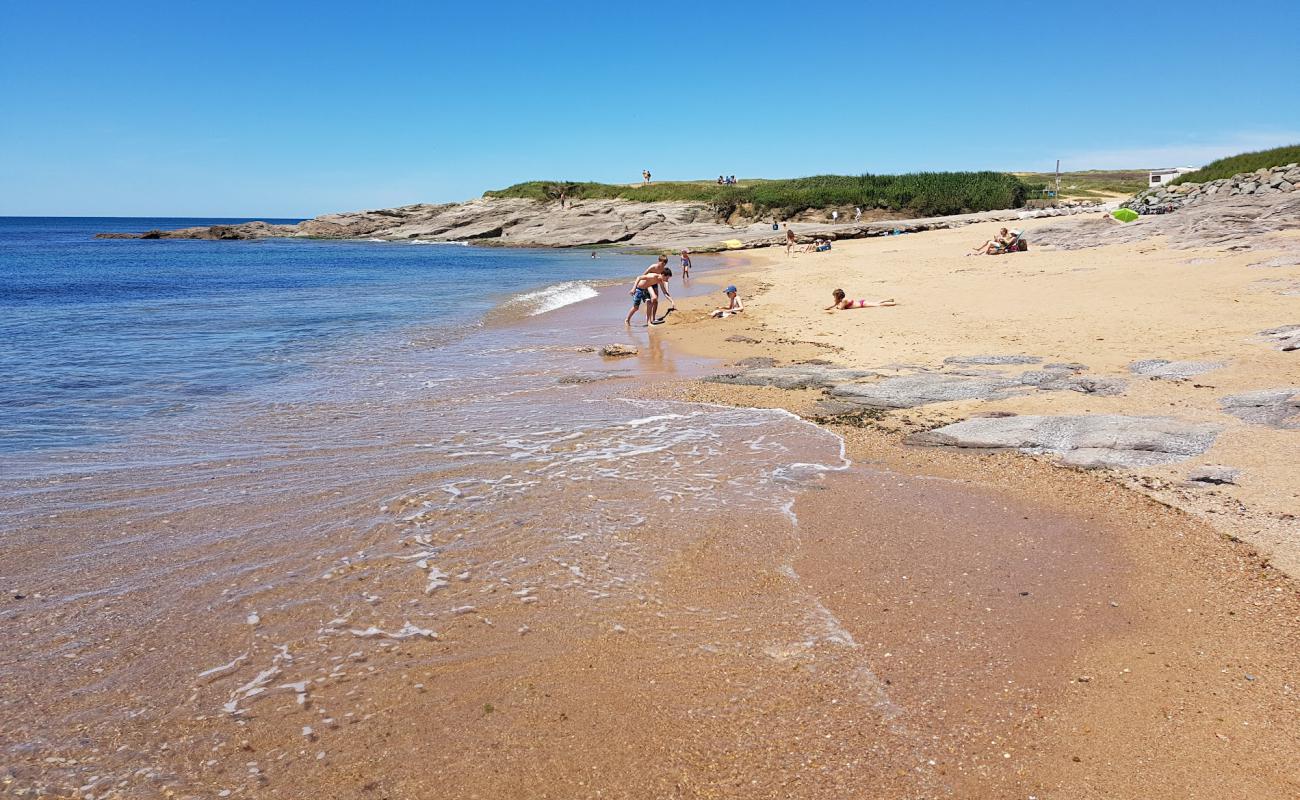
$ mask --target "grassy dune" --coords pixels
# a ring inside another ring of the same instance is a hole
[[[555,181],[532,181],[485,193],[486,197],[556,200],[562,195],[567,199],[621,199],[644,202],[665,201],[706,202],[724,215],[737,212],[755,216],[789,216],[808,209],[861,207],[865,210],[880,209],[926,216],[1011,208],[1023,205],[1030,188],[1011,174],[987,171],[983,172],[945,172],[855,176],[825,175],[791,179],[745,180],[734,186],[720,186],[713,182],[656,182],[649,185],[625,185]]]
[[[1183,175],[1172,181],[1171,185],[1189,182],[1203,183],[1209,181],[1232,177],[1237,174],[1254,171],[1263,168],[1270,168],[1300,162],[1300,144],[1266,150],[1239,154],[1214,161],[1197,171]]]

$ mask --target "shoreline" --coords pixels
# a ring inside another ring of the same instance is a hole
[[[1000,638],[967,615],[970,592],[930,604],[929,615],[891,616],[920,598],[896,586],[900,576],[927,576],[922,594],[971,581],[992,547],[1002,558],[1026,553],[1025,535],[1009,530],[995,541],[965,541],[965,520],[949,520],[947,531],[898,539],[877,499],[882,490],[858,476],[801,499],[799,574],[853,636],[877,640],[876,657],[910,650],[911,662],[877,661],[886,678],[904,676],[905,697],[949,714],[964,702],[966,716],[953,722],[961,737],[991,739],[997,746],[948,751],[958,793],[1043,792],[1048,796],[1281,797],[1300,787],[1288,766],[1300,753],[1292,722],[1300,711],[1292,680],[1300,671],[1300,593],[1296,579],[1295,531],[1286,512],[1250,506],[1227,486],[1188,486],[1166,476],[1186,463],[1132,470],[1082,470],[1061,465],[1049,454],[910,446],[909,434],[1001,406],[1031,408],[1032,399],[953,403],[837,418],[818,413],[822,390],[724,384],[703,380],[664,387],[663,397],[744,407],[782,409],[840,435],[855,466],[923,479],[958,482],[1089,526],[1063,541],[1029,544],[1031,570],[1058,571],[1050,585],[1084,584],[1056,610],[1071,607],[1064,635],[1059,627],[1035,628],[1040,619],[1023,618]],[[809,278],[798,271],[819,255],[788,261],[782,254],[760,254],[724,273],[743,290],[746,314],[725,320],[708,319],[705,299],[688,302],[664,337],[687,352],[726,360],[738,368],[815,361],[870,369],[814,322],[819,311],[791,310],[791,297]],[[991,663],[1005,663],[1025,704],[989,708],[998,687],[975,676]],[[933,644],[972,624],[980,631],[980,657],[964,664]],[[883,325],[913,302],[891,309],[866,309],[834,314],[834,321]],[[837,245],[841,260],[819,264],[843,277],[850,259],[865,259],[872,242]],[[963,675],[947,701],[906,682],[953,675]],[[961,342],[952,353],[1006,352],[1006,340]],[[1264,695],[1241,691],[1259,684],[1262,665],[1272,670],[1273,690]],[[1274,478],[1294,488],[1297,476],[1283,459]],[[988,598],[1013,587],[999,580],[982,588]],[[1272,513],[1282,527],[1271,536],[1259,523]],[[1169,254],[1146,242],[1129,256]],[[1225,428],[1260,447],[1259,433]],[[1219,441],[1219,452],[1242,453],[1235,443]],[[1020,254],[984,262],[1000,269]],[[928,519],[943,509],[917,508],[914,512]],[[1115,620],[1090,629],[1087,622],[1113,615]],[[873,511],[868,521],[854,519],[857,509]],[[1177,251],[1179,261],[1205,255]],[[992,602],[988,612],[1012,613]],[[1254,252],[1229,263],[1261,258]]]
[[[70,580],[58,567],[84,550],[87,535],[124,527],[114,507],[34,518],[29,542],[46,560],[27,559],[31,597],[10,611],[19,647],[4,681],[41,669],[46,679],[25,691],[4,746],[19,754],[5,786],[140,787],[142,764],[169,790],[254,796],[426,795],[435,791],[497,797],[568,796],[826,797],[1111,796],[1289,796],[1297,786],[1284,767],[1297,748],[1285,738],[1297,704],[1289,682],[1300,669],[1292,640],[1300,604],[1290,583],[1196,524],[1102,479],[1019,456],[903,447],[873,419],[811,425],[817,392],[709,383],[727,359],[840,357],[816,337],[754,329],[766,342],[728,342],[740,323],[772,326],[785,279],[751,255],[701,260],[668,325],[623,329],[626,283],[597,286],[595,297],[531,317],[489,311],[474,335],[443,350],[396,342],[355,397],[326,393],[324,406],[250,420],[250,429],[301,437],[304,460],[218,455],[199,445],[200,468],[168,471],[205,502],[152,514],[130,501],[132,540],[169,543],[154,580],[99,603],[93,583],[118,587],[139,568],[139,544],[110,540],[97,551],[93,572]],[[754,319],[706,320],[702,310],[733,275],[767,274]],[[634,358],[601,358],[596,348],[612,341],[641,348]],[[112,627],[115,619],[154,615],[151,630]],[[234,530],[278,532],[239,539]]]

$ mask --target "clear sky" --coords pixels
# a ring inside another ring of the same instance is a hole
[[[0,0],[0,214],[309,216],[324,212],[466,198],[528,178],[635,182],[644,166],[663,179],[985,168],[1019,170],[1110,168],[1196,164],[1232,152],[1300,142],[1300,1],[1072,2],[716,2],[332,2],[109,2]]]

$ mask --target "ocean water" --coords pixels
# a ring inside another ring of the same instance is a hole
[[[210,219],[0,218],[0,331],[5,379],[0,385],[0,452],[83,446],[125,434],[135,422],[194,411],[213,398],[229,397],[285,379],[336,353],[382,347],[381,340],[403,330],[418,330],[422,336],[463,332],[479,324],[488,311],[508,301],[519,314],[543,312],[596,295],[592,284],[635,272],[645,258],[608,253],[594,260],[585,252],[499,250],[440,245],[284,240],[242,242],[95,240],[101,231],[138,231],[243,221]]]
[[[564,619],[649,595],[664,564],[705,535],[711,515],[723,513],[793,531],[792,506],[800,493],[845,464],[840,439],[784,412],[655,400],[644,390],[660,381],[704,374],[712,365],[674,352],[653,329],[624,326],[628,284],[649,260],[645,255],[338,241],[221,242],[93,239],[94,232],[203,224],[214,220],[0,219],[0,458],[0,620],[12,643],[0,660],[0,761],[25,764],[21,786],[90,793],[113,785],[135,797],[213,786],[210,771],[243,761],[237,753],[208,758],[232,735],[296,736],[303,721],[276,711],[284,691],[305,704],[343,681],[340,664],[365,660],[369,674],[384,675],[394,647],[425,647],[428,663],[469,663],[503,647],[468,637],[430,649],[449,619],[511,617],[520,631],[558,629]],[[140,743],[164,738],[191,766],[153,762]],[[715,291],[705,258],[694,281],[673,288],[678,297]],[[607,342],[630,343],[642,351],[633,359],[602,359],[594,349]],[[363,713],[342,685],[329,713]],[[523,647],[553,647],[555,640],[536,635]],[[810,604],[814,639],[825,627]],[[294,767],[315,775],[310,755]]]

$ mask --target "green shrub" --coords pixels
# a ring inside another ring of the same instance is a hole
[[[1300,144],[1266,150],[1239,154],[1214,161],[1198,170],[1178,177],[1170,185],[1191,182],[1202,183],[1219,179],[1230,178],[1237,174],[1251,172],[1263,168],[1269,168],[1300,162]]]
[[[863,207],[931,216],[1019,207],[1025,203],[1028,187],[1011,174],[988,171],[982,172],[944,172],[855,176],[823,175],[792,179],[745,181],[734,187],[707,182],[659,182],[646,185],[622,185],[557,181],[532,181],[485,193],[485,197],[554,200],[556,186],[566,186],[568,199],[621,199],[644,202],[670,201],[707,203],[723,216],[742,208],[756,216],[776,215],[783,218],[809,209]]]

